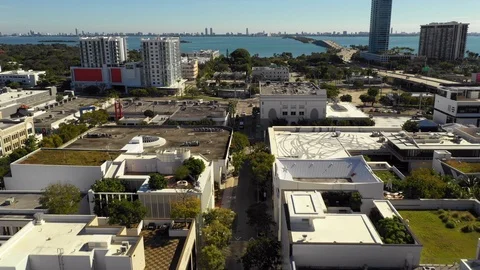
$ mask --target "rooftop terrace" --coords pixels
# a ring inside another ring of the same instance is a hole
[[[42,195],[40,194],[30,194],[4,193],[0,193],[0,210],[21,209],[37,209],[41,208],[41,204],[40,206],[39,200]],[[8,199],[12,199],[15,201],[12,203],[7,203]]]
[[[267,83],[262,82],[260,85],[260,94],[264,96],[269,95],[315,95],[324,96],[326,95],[326,91],[319,88],[319,87],[312,83],[297,82],[293,83],[288,82],[282,83],[271,83],[267,82]]]
[[[27,156],[26,158],[19,161],[20,164],[30,164],[53,165],[61,165],[84,166],[98,166],[102,165],[105,161],[109,160],[113,160],[119,156],[122,153],[118,151],[115,152],[113,151],[108,152],[104,151],[92,151],[76,150],[54,149],[40,149]]]
[[[456,135],[452,133],[442,132],[428,133],[422,132],[412,133],[402,132],[382,132],[382,135],[389,141],[396,146],[401,150],[409,150],[420,149],[431,150],[470,149],[474,150],[476,149],[480,149],[480,143],[470,141]]]
[[[90,133],[103,133],[112,135],[111,137],[93,138],[84,137],[71,144],[66,148],[85,149],[121,149],[134,137],[139,135],[158,136],[166,140],[166,144],[156,147],[145,148],[145,152],[152,154],[159,150],[177,148],[186,148],[190,149],[192,154],[201,154],[211,160],[222,159],[226,156],[230,134],[229,130],[223,130],[219,132],[198,132],[191,128],[173,128],[153,126],[154,127],[145,127],[139,126],[137,127],[103,127],[91,130]],[[188,147],[182,146],[187,141],[198,141],[201,145]]]
[[[162,235],[160,230],[143,230],[141,233],[144,239],[144,245],[145,261],[146,265],[145,270],[170,269],[175,269],[178,264],[185,242],[186,238],[184,237],[174,238],[167,235]]]
[[[468,161],[452,160],[453,159],[445,161],[445,163],[458,170],[464,173],[480,173],[480,161]]]

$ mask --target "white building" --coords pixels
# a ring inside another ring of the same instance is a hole
[[[276,66],[272,66],[268,67],[253,67],[252,70],[252,77],[257,78],[261,81],[273,81],[288,82],[290,78],[290,75],[288,67]]]
[[[326,116],[326,111],[327,99],[326,90],[321,89],[312,83],[268,83],[260,82],[260,118],[266,122],[273,121],[279,119],[284,119],[291,123],[304,119],[313,120],[324,119]]]
[[[144,66],[144,71],[145,85],[151,87],[169,87],[176,84],[182,77],[181,59],[180,50],[180,39],[177,37],[156,37],[158,38],[146,39],[142,39],[142,54]]]
[[[379,200],[373,200],[370,208],[377,212],[380,219],[398,217],[410,234],[411,242],[407,244],[390,244],[384,243],[380,234],[373,225],[375,221],[370,219],[367,213],[359,213],[337,212],[326,205],[320,193],[315,191],[289,191],[282,194],[283,202],[281,211],[285,213],[282,218],[282,231],[281,238],[283,261],[283,269],[319,268],[324,269],[361,269],[371,268],[413,269],[419,266],[422,247],[415,238],[389,201]]]
[[[437,124],[457,123],[467,125],[471,125],[480,126],[480,86],[464,85],[456,85],[454,86],[441,86],[439,87],[435,96],[434,113],[433,119]]]
[[[71,67],[71,76],[73,89],[81,89],[93,85],[98,87],[101,89],[105,89],[112,88],[113,86],[125,88],[125,93],[130,88],[138,88],[144,86],[143,77],[143,64],[140,62],[130,62],[122,65],[109,67],[105,65],[101,67],[88,68],[84,67]]]
[[[190,80],[194,80],[197,78],[198,74],[198,60],[194,59],[182,59],[181,68],[182,66],[182,77],[185,79]]]
[[[10,82],[16,82],[20,84],[21,86],[26,87],[33,87],[37,85],[40,79],[40,75],[45,75],[47,71],[42,71],[24,70],[21,69],[17,70],[0,72],[0,85],[5,85]]]
[[[27,139],[31,136],[35,136],[34,122],[33,118],[29,117],[21,121],[14,122],[6,121],[0,122],[0,157],[11,153],[15,150],[22,147]]]
[[[130,228],[122,226],[108,224],[108,218],[91,215],[47,215],[38,213],[31,217],[10,216],[6,215],[0,217],[0,228],[8,228],[13,233],[2,236],[0,243],[0,270],[7,270],[13,269],[22,270],[33,269],[44,270],[83,269],[124,270],[167,269],[190,270],[196,263],[196,224],[194,220],[187,219],[188,229],[178,229],[172,228],[176,221],[167,219],[145,219]]]
[[[212,60],[220,56],[220,51],[218,50],[201,50],[197,51],[194,51],[183,54],[189,58],[203,59],[207,59]]]
[[[127,42],[125,37],[81,37],[80,40],[81,64],[82,67],[99,68],[105,65],[109,66],[113,66],[123,64],[128,58]]]

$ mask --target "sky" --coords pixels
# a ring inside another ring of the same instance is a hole
[[[73,33],[77,28],[86,32],[151,32],[155,33],[174,32],[204,32],[205,27],[212,27],[215,33],[244,32],[248,26],[250,33],[265,31],[270,32],[319,32],[346,31],[350,32],[369,31],[371,0],[135,0],[0,0],[0,32],[5,34],[17,32],[22,33],[32,30],[37,32],[54,33],[62,32]],[[393,0],[392,27],[399,32],[419,32],[419,25],[434,22],[460,21],[470,23],[470,32],[480,32],[480,17],[476,15],[480,9],[480,0]]]

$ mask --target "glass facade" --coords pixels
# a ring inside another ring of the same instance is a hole
[[[391,20],[392,0],[372,0],[371,15],[370,27],[369,46],[369,52],[378,54],[387,51],[389,47],[389,39]]]

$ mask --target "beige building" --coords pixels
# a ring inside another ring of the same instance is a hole
[[[185,79],[191,80],[195,80],[197,78],[198,74],[198,60],[195,59],[191,60],[185,59],[187,60],[182,61],[181,68],[182,66],[182,77]]]
[[[3,155],[9,154],[16,149],[21,148],[29,136],[35,136],[33,118],[28,117],[22,122],[0,122],[0,141],[1,143],[0,156],[5,156]]]

